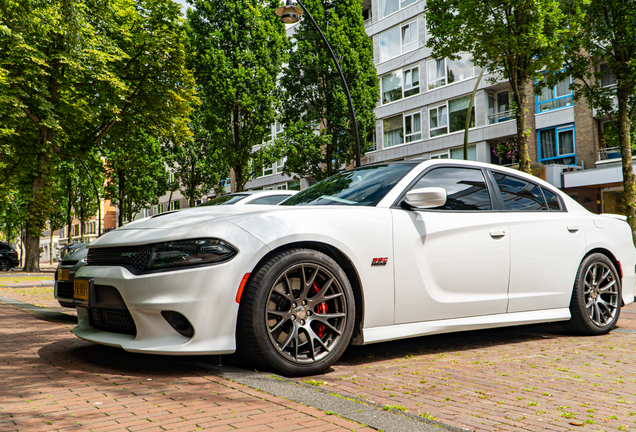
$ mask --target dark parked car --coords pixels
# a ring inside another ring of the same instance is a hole
[[[65,257],[69,254],[75,251],[81,247],[85,245],[85,243],[75,242],[72,243],[63,247],[60,251],[60,259],[64,258]]]
[[[16,250],[8,243],[0,242],[0,271],[9,271],[13,267],[17,267],[19,264],[18,254]]]
[[[80,246],[75,248],[66,254],[58,266],[55,276],[55,284],[54,295],[62,307],[75,307],[73,299],[74,295],[73,280],[78,269],[86,264],[86,258],[88,250],[85,244],[80,244]]]

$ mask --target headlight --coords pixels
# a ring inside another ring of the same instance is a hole
[[[189,240],[160,243],[151,246],[150,259],[147,268],[150,270],[216,263],[229,260],[237,254],[237,250],[229,244],[219,239],[198,239],[196,240]]]

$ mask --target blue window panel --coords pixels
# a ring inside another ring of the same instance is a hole
[[[568,77],[558,83],[554,87],[548,88],[543,88],[540,93],[535,95],[536,112],[539,113],[555,109],[564,108],[562,107],[572,106],[573,100],[572,90],[570,88],[572,81],[571,77]]]
[[[576,165],[576,151],[575,130],[573,124],[538,130],[537,137],[539,161],[546,164]]]

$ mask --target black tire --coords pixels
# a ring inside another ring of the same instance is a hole
[[[322,373],[338,360],[350,342],[355,320],[355,303],[352,289],[346,274],[334,260],[320,252],[308,249],[294,249],[278,253],[253,272],[241,299],[238,319],[237,350],[243,360],[258,368],[271,370],[286,376],[300,376]]]
[[[562,325],[567,331],[578,334],[591,335],[600,335],[608,333],[615,327],[620,315],[622,300],[621,280],[614,265],[608,257],[600,253],[594,253],[585,257],[579,267],[576,277],[570,305],[571,319]]]
[[[0,262],[0,271],[9,271],[11,268],[11,264],[8,260],[4,259],[1,259]]]

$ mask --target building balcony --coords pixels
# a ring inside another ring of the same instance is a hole
[[[514,119],[514,118],[513,114],[511,110],[506,110],[508,111],[504,111],[488,115],[488,123],[489,125],[507,121]]]

